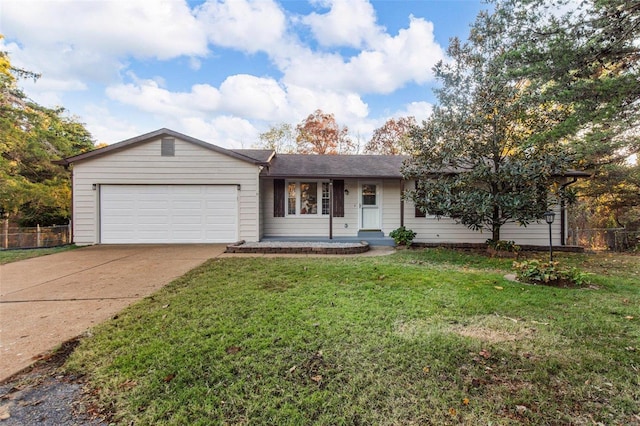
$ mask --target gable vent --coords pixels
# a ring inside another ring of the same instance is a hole
[[[175,139],[173,138],[163,138],[161,141],[161,156],[166,156],[171,157],[175,156]]]

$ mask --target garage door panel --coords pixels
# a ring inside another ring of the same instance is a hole
[[[204,206],[202,202],[195,200],[188,200],[184,199],[186,200],[174,201],[172,202],[171,207],[173,210],[178,212],[183,211],[189,211],[198,209],[199,210],[203,208]],[[199,196],[204,194],[196,194]]]
[[[182,229],[181,226],[186,226],[190,228],[194,225],[198,225],[207,226],[207,225],[201,218],[187,217],[174,217],[172,223],[174,225],[174,229]],[[217,219],[216,218],[212,218],[212,221]]]
[[[160,209],[166,209],[170,207],[170,205],[168,201],[155,200],[149,199],[138,199],[137,201],[139,209],[151,209],[155,210]]]
[[[238,203],[236,186],[190,185],[101,185],[101,243],[205,243],[232,242],[237,240],[238,214],[237,207]]]

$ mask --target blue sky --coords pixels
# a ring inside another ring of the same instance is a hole
[[[281,122],[297,124],[316,109],[335,114],[338,123],[349,127],[351,136],[365,144],[373,131],[391,117],[414,115],[419,120],[427,117],[434,102],[432,65],[444,58],[450,36],[465,39],[478,11],[489,7],[478,0],[397,0],[377,1],[355,0],[226,0],[154,0],[1,0],[0,5],[0,49],[9,52],[13,65],[43,74],[37,82],[21,81],[21,85],[31,99],[48,106],[62,105],[88,127],[98,142],[113,143],[164,127],[228,148],[250,148],[256,144],[260,133]]]

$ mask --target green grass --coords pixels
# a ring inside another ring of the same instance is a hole
[[[43,256],[56,253],[70,250],[76,248],[76,246],[70,245],[50,248],[32,249],[22,249],[0,250],[0,264],[5,264],[26,259]]]
[[[85,339],[67,362],[67,371],[86,375],[98,394],[102,405],[118,424],[292,424],[382,424],[637,424],[640,420],[640,258],[632,256],[561,255],[566,263],[585,266],[594,271],[593,288],[563,289],[519,284],[505,280],[511,261],[445,250],[405,251],[389,256],[366,258],[231,258],[210,261],[96,329]]]

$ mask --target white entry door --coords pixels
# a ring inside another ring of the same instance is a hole
[[[361,186],[361,198],[360,202],[361,208],[361,229],[368,230],[380,230],[380,208],[379,204],[380,200],[380,184],[376,183],[363,183]]]

